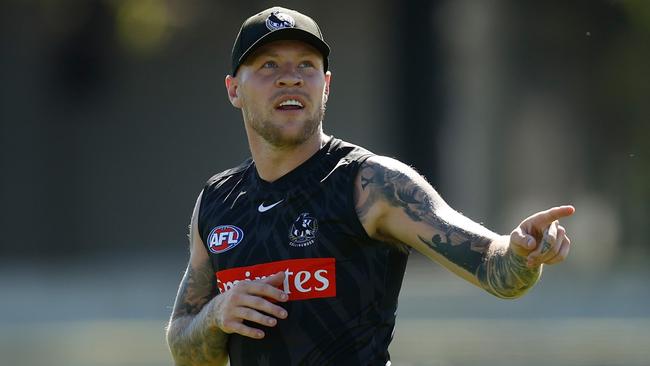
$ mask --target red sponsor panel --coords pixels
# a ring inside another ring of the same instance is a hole
[[[300,300],[316,298],[336,297],[336,281],[335,258],[308,258],[306,259],[296,259],[273,262],[244,267],[239,267],[216,272],[217,285],[221,293],[225,292],[239,282],[261,279],[282,271],[286,273],[282,290],[289,294],[289,300]]]

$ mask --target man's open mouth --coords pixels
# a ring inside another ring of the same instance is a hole
[[[277,105],[276,109],[281,110],[299,110],[304,108],[304,106],[302,102],[296,99],[291,98],[293,99],[287,99],[283,101]]]

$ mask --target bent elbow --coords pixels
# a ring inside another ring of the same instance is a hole
[[[181,339],[181,335],[182,329],[181,325],[174,321],[170,321],[166,329],[166,342],[169,350],[176,365],[180,365],[183,364],[178,362],[182,358],[183,350]]]

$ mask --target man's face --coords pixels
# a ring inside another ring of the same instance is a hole
[[[244,121],[248,128],[275,147],[289,147],[298,145],[309,139],[320,127],[324,114],[331,74],[323,72],[323,58],[320,52],[306,43],[298,41],[276,41],[263,46],[250,55],[240,67],[236,77],[226,77],[226,84],[231,102],[236,107],[242,109]]]

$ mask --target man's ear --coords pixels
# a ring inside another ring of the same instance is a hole
[[[325,74],[325,82],[324,99],[325,103],[327,101],[329,96],[330,90],[330,85],[332,74],[329,70]]]
[[[227,75],[225,79],[225,84],[227,91],[228,96],[230,101],[233,106],[237,108],[241,108],[241,102],[238,93],[238,82],[237,78],[230,75]]]

